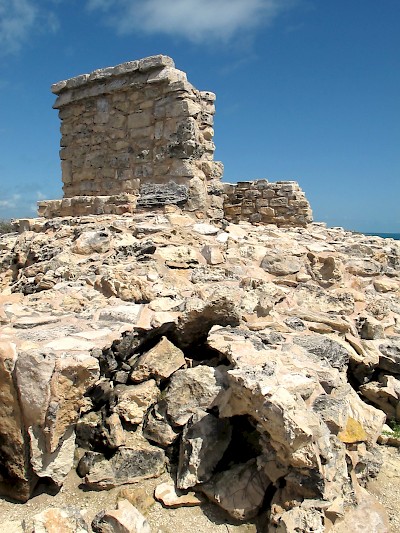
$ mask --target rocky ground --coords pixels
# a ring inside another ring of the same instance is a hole
[[[141,523],[142,531],[277,531],[343,531],[350,527],[380,532],[399,531],[395,512],[398,495],[398,457],[396,448],[377,446],[377,440],[399,444],[387,423],[399,422],[400,372],[400,246],[396,241],[364,236],[314,223],[304,228],[282,228],[244,223],[218,225],[193,220],[173,207],[162,213],[20,221],[18,233],[0,236],[0,411],[1,453],[0,488],[5,497],[25,501],[37,490],[61,488],[56,497],[43,493],[22,504],[1,501],[0,516],[16,523],[24,513],[26,531],[49,531],[30,519],[47,507],[74,505],[89,524],[99,510],[110,511],[93,524],[94,531],[108,531],[123,515],[133,521],[137,509],[147,516],[150,526]],[[166,509],[152,496],[155,487],[170,477],[184,498],[200,498],[201,506]],[[72,531],[90,531],[74,514]],[[123,493],[119,511],[111,511],[122,487],[133,489]],[[72,469],[79,449],[78,476]],[[55,520],[53,513],[43,522]],[[86,492],[75,488],[80,482]]]

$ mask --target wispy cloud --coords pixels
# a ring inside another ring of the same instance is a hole
[[[163,0],[87,0],[87,7],[91,10],[100,10],[106,13],[108,22],[114,26],[120,34],[136,33],[140,30],[150,34],[156,33],[182,37],[196,43],[214,41],[226,42],[242,31],[252,29],[258,26],[271,24],[281,12],[294,4],[296,0]]]
[[[38,7],[38,3],[33,0],[0,0],[0,55],[6,55],[18,52],[23,45],[29,38],[33,32],[38,32],[49,31],[53,32],[57,30],[59,25],[57,17],[53,11],[44,7]]]
[[[14,194],[8,198],[2,199],[0,199],[0,208],[7,209],[9,209],[17,207],[21,198],[21,194]]]

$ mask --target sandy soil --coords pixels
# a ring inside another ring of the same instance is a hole
[[[131,488],[136,500],[135,504],[146,516],[154,533],[255,533],[260,530],[255,523],[242,524],[234,521],[216,506],[211,504],[204,504],[198,507],[184,507],[176,509],[167,509],[153,499],[154,488],[160,483],[171,480],[170,474],[166,473],[158,479],[147,480],[135,485],[125,486]],[[88,491],[82,489],[81,480],[73,470],[60,491],[54,496],[43,491],[44,487],[39,487],[34,496],[29,502],[22,504],[0,499],[0,523],[2,527],[1,531],[9,533],[19,533],[23,531],[21,527],[22,520],[27,520],[34,515],[49,507],[74,507],[80,509],[89,525],[95,515],[101,510],[114,508],[121,487],[106,491]],[[391,533],[400,533],[400,449],[382,445],[381,449],[384,459],[384,463],[378,476],[368,484],[368,489],[385,507],[388,513],[391,525]]]

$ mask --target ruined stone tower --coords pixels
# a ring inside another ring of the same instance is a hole
[[[214,93],[197,91],[188,81],[185,73],[175,68],[173,60],[167,56],[159,55],[99,70],[57,83],[51,89],[58,96],[53,108],[58,109],[61,122],[61,157],[64,200],[41,202],[42,214],[67,215],[121,212],[135,209],[137,198],[140,194],[139,207],[153,207],[164,203],[178,203],[185,211],[202,212],[218,209],[222,212],[222,200],[209,193],[208,186],[213,183],[212,188],[215,193],[215,180],[219,181],[223,171],[223,164],[213,161],[214,146],[213,137]]]

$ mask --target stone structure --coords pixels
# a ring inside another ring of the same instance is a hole
[[[213,122],[215,94],[198,91],[187,80],[185,73],[175,68],[173,60],[166,56],[158,55],[99,70],[57,83],[51,89],[57,96],[54,108],[58,109],[61,122],[61,161],[64,199],[39,202],[39,215],[48,218],[59,216],[79,216],[95,214],[120,214],[145,209],[156,209],[168,204],[176,204],[186,211],[217,220],[224,218],[235,223],[241,220],[282,225],[302,226],[312,221],[310,206],[296,182],[269,183],[265,180],[239,183],[235,185],[221,183],[223,164],[214,161]]]
[[[143,187],[147,196],[145,206],[156,207],[158,198],[167,196],[170,203],[182,203],[185,210],[206,212],[208,208],[217,207],[222,212],[222,198],[213,198],[207,191],[208,181],[220,180],[223,170],[222,164],[213,161],[214,144],[213,137],[214,93],[197,91],[187,80],[185,73],[176,69],[173,60],[167,56],[159,55],[99,70],[57,83],[51,89],[57,96],[54,108],[58,109],[61,122],[61,157],[64,200],[39,203],[39,214],[46,216],[83,214],[118,213],[133,210]],[[148,197],[148,184],[153,188],[154,198],[153,203]],[[177,184],[181,186],[177,201],[173,201]]]
[[[246,220],[255,223],[271,223],[280,226],[304,226],[312,222],[312,212],[309,203],[296,181],[279,181],[272,184],[263,179],[258,181],[239,182],[235,184],[224,184],[225,199],[224,206],[224,216],[228,221],[237,223],[241,220]]]

